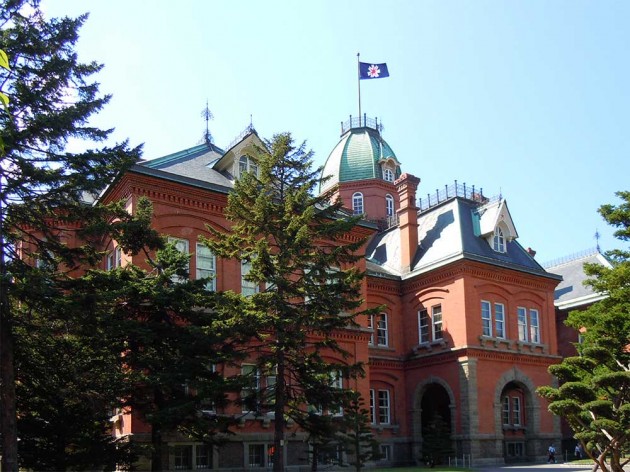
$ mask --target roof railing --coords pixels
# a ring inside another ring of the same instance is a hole
[[[482,204],[493,202],[501,198],[501,195],[495,197],[489,198],[483,195],[483,187],[476,188],[475,185],[469,186],[465,183],[461,184],[460,185],[456,179],[452,185],[445,185],[443,189],[438,189],[433,193],[428,193],[426,198],[422,198],[418,199],[419,210],[424,211],[436,206],[445,201],[457,197],[461,197]]]
[[[227,150],[231,149],[231,148],[239,142],[246,136],[251,133],[256,133],[256,131],[253,125],[249,124],[236,138],[232,140],[232,142],[228,145]]]
[[[571,262],[586,258],[601,253],[598,247],[594,247],[592,248],[586,249],[572,254],[541,263],[541,266],[546,269],[565,264]]]
[[[382,131],[383,127],[382,123],[379,122],[378,118],[368,118],[364,112],[363,116],[354,117],[351,115],[349,115],[349,119],[344,122],[341,122],[341,135],[354,128],[358,128],[365,127],[373,129],[380,133]]]

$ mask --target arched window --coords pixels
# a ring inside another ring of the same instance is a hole
[[[364,204],[363,197],[362,193],[358,192],[357,192],[353,194],[352,199],[352,205],[353,213],[356,214],[363,214],[364,212]]]
[[[246,156],[241,156],[239,160],[239,178],[246,172],[250,172],[257,176],[258,176],[259,171],[257,163],[251,158]]]
[[[388,194],[387,194],[385,198],[386,200],[386,215],[389,216],[393,216],[394,214],[394,200],[392,196]]]
[[[502,253],[506,252],[506,243],[504,234],[502,229],[498,225],[495,229],[493,243],[493,249],[498,252],[502,252]]]
[[[388,167],[385,167],[383,171],[384,180],[388,181],[389,182],[393,182],[394,180],[394,173],[392,169]]]

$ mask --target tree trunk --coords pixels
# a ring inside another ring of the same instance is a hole
[[[278,351],[277,358],[277,371],[275,389],[275,394],[274,417],[275,422],[274,427],[274,443],[273,466],[273,472],[284,472],[284,413],[286,400],[285,395],[285,376],[284,353]],[[277,332],[279,344],[281,333]]]
[[[152,454],[151,461],[151,472],[162,472],[164,469],[162,463],[162,440],[161,427],[153,425],[151,428]]]
[[[1,470],[5,472],[18,472],[16,407],[14,348],[12,326],[10,315],[10,307],[8,297],[8,288],[6,284],[6,270],[4,258],[4,240],[0,237],[0,402],[2,406],[0,416],[0,433],[2,437],[2,465]]]

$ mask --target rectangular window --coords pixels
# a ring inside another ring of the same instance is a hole
[[[375,391],[374,389],[370,389],[369,409],[370,419],[370,423],[375,425],[376,421],[375,400]]]
[[[369,345],[374,345],[374,316],[373,314],[368,316],[368,329],[371,330]]]
[[[178,445],[173,447],[174,467],[175,470],[187,470],[192,468],[192,461],[193,445]]]
[[[530,319],[530,341],[533,343],[540,343],[539,317],[538,310],[534,309],[529,309]]]
[[[388,346],[388,335],[387,314],[382,313],[377,316],[377,346]]]
[[[505,425],[509,425],[510,423],[510,401],[509,397],[505,396],[507,397],[503,397],[502,404],[502,424]]]
[[[432,315],[433,337],[433,341],[441,340],[443,336],[442,335],[442,312],[441,305],[437,305],[432,307]]]
[[[526,308],[522,307],[517,308],[518,332],[518,336],[520,341],[527,342],[528,340],[527,317],[527,312]]]
[[[197,470],[201,470],[210,469],[212,465],[211,446],[207,445],[198,445],[195,447],[196,457],[196,463],[195,465]]]
[[[185,254],[189,254],[189,241],[185,239],[176,238],[172,237],[169,237],[168,240],[169,243],[174,244],[175,248],[180,252]],[[175,282],[180,283],[184,281],[185,278],[175,275],[171,278]],[[186,269],[189,271],[189,265]]]
[[[492,336],[492,321],[491,306],[490,302],[486,301],[481,301],[481,306],[482,328],[482,334],[485,336]]]
[[[253,281],[247,280],[246,276],[250,273],[251,269],[251,262],[243,260],[241,262],[241,293],[246,296],[251,296],[259,291],[259,287],[257,283]]]
[[[505,338],[505,324],[504,305],[499,303],[495,303],[495,336],[498,338]]]
[[[378,393],[379,420],[379,424],[390,424],[390,390],[379,390]]]
[[[112,270],[118,267],[122,267],[122,250],[120,246],[117,246],[112,252],[108,253],[107,258],[107,270]]]
[[[260,389],[260,372],[255,365],[246,364],[241,366],[241,374],[246,378],[248,385],[241,390],[241,398],[243,403],[242,410],[245,413],[258,410],[258,393]]]
[[[392,456],[391,455],[391,445],[387,445],[381,444],[380,447],[380,456],[379,460],[384,461],[390,461]]]
[[[214,255],[208,247],[200,243],[196,243],[196,279],[211,278],[206,285],[206,289],[213,291],[216,290],[216,259]]]
[[[331,387],[338,389],[343,389],[343,377],[341,371],[331,373]],[[330,409],[329,413],[334,416],[343,416],[343,407],[339,406]]]
[[[516,426],[520,426],[521,424],[521,409],[520,398],[518,397],[512,397],[512,424]]]
[[[429,320],[428,311],[425,309],[418,311],[419,336],[419,344],[427,343],[430,341],[429,336]]]
[[[248,444],[248,461],[249,467],[265,467],[265,444]]]

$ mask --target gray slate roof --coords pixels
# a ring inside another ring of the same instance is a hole
[[[367,266],[371,273],[380,270],[383,274],[396,275],[406,278],[416,275],[461,259],[474,260],[507,268],[558,279],[560,278],[549,273],[517,242],[513,240],[506,243],[507,251],[503,253],[494,251],[485,238],[475,234],[475,213],[480,203],[457,197],[420,214],[418,218],[418,244],[411,270],[408,274],[402,274],[400,259],[400,232],[398,228],[376,235],[367,248],[368,260],[374,266]]]
[[[584,281],[588,278],[584,272],[583,267],[585,263],[592,263],[601,264],[607,267],[612,267],[609,261],[596,249],[572,257],[566,258],[562,261],[546,267],[548,271],[562,276],[563,279],[554,292],[555,306],[561,309],[569,309],[576,308],[580,306],[588,305],[605,297],[604,295],[595,292],[589,287],[584,285]]]
[[[217,161],[225,152],[214,145],[205,143],[195,147],[156,159],[139,163],[135,170],[139,170],[138,167],[160,171],[154,174],[167,178],[172,174],[174,180],[183,180],[174,176],[183,177],[189,184],[191,180],[201,181],[209,185],[229,188],[233,187],[233,176],[221,173],[212,168],[211,164]]]

